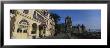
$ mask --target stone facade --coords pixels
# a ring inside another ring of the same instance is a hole
[[[54,28],[55,25],[53,17],[52,19],[51,17],[47,10],[42,10],[38,9],[40,10],[30,9],[26,10],[18,9],[16,10],[10,10],[10,19],[11,17],[10,21],[11,25],[10,23],[10,30],[11,34],[10,35],[12,39],[30,39],[41,38],[51,36],[53,36],[55,32],[55,26]]]

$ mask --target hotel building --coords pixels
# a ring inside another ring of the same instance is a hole
[[[54,28],[55,24],[54,19],[51,17],[48,11],[49,10],[45,10],[37,9],[38,10],[34,9],[25,9],[27,10],[21,9],[19,9],[15,10],[17,9],[13,9],[11,10],[10,11],[10,38],[13,39],[35,39],[40,38],[53,36],[55,32],[55,26]]]

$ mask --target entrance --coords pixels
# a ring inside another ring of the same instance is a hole
[[[31,34],[36,34],[37,28],[37,24],[35,23],[32,24],[32,29]]]

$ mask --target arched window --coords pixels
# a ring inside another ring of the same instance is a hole
[[[24,10],[23,13],[28,14],[29,12],[29,10]]]
[[[17,32],[20,32],[27,33],[28,27],[29,24],[27,20],[23,19],[19,22],[19,23],[18,27]]]
[[[36,19],[37,19],[36,16],[36,11],[34,11],[33,18]]]
[[[20,21],[19,24],[28,25],[29,25],[28,21],[24,19]]]
[[[32,26],[33,28],[37,28],[37,24],[35,23],[33,23]]]

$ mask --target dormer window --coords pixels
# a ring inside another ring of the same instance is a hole
[[[29,10],[24,10],[23,13],[28,14],[29,12]]]

